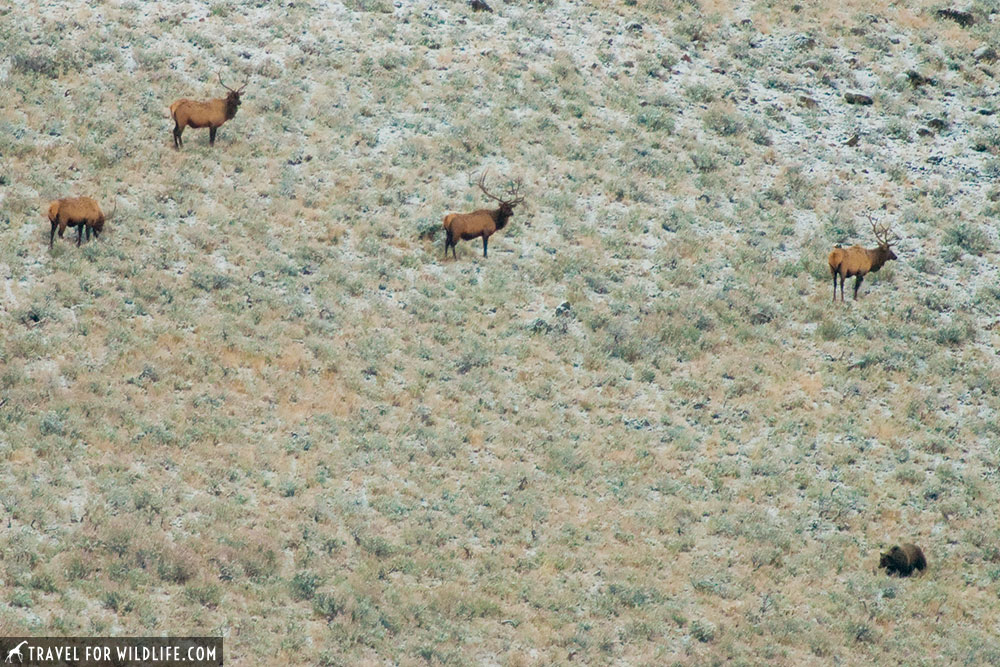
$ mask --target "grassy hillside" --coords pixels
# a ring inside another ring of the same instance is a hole
[[[58,3],[0,8],[0,448],[0,634],[223,634],[230,664],[670,664],[986,663],[1000,661],[1000,486],[997,232],[1000,132],[997,128],[998,2],[974,0],[971,26],[937,15],[937,3],[829,3],[493,0],[494,14],[472,12],[463,1],[359,0],[328,2]],[[486,204],[474,183],[487,168],[496,187],[522,177],[527,200],[483,257],[477,240],[459,245],[457,260],[443,259],[442,215]],[[858,302],[832,304],[826,254],[835,243],[874,245],[867,214],[899,232],[898,260],[865,279]],[[174,151],[167,107],[174,98],[221,96],[218,73],[232,86],[250,76],[242,107],[209,149],[207,130],[185,130],[185,149]],[[74,231],[48,251],[47,201],[84,193],[119,211],[101,239],[76,248]],[[896,580],[876,570],[879,551],[903,539],[921,544],[931,565],[923,577]],[[869,95],[872,105],[847,104],[846,92]]]

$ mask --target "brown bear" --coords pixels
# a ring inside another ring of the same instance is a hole
[[[928,566],[921,548],[913,544],[905,543],[900,546],[893,546],[890,551],[881,555],[879,568],[885,568],[888,575],[898,574],[900,576],[908,576],[912,574],[914,569],[922,571]]]

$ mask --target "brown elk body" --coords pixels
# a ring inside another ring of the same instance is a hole
[[[482,237],[484,257],[488,257],[488,238],[497,231],[504,228],[513,214],[514,207],[523,202],[524,198],[517,196],[521,185],[519,180],[508,193],[511,199],[505,200],[488,192],[485,186],[485,171],[479,182],[479,187],[487,197],[498,202],[500,206],[496,209],[481,209],[465,214],[449,214],[444,217],[443,224],[446,234],[445,258],[450,247],[454,256],[457,260],[456,248],[458,240],[469,240]]]
[[[836,301],[837,283],[838,275],[840,279],[841,301],[844,301],[844,280],[855,275],[854,299],[858,299],[858,291],[865,275],[870,272],[876,272],[880,270],[886,261],[898,259],[890,246],[895,239],[888,236],[888,227],[878,229],[873,220],[872,225],[878,244],[877,248],[867,249],[856,245],[848,248],[836,247],[829,253],[828,261],[834,284],[834,291],[833,300]]]
[[[61,239],[67,227],[77,227],[78,234],[77,246],[81,245],[84,231],[88,241],[92,232],[96,239],[103,230],[107,219],[96,201],[89,197],[61,198],[51,202],[48,209],[48,218],[51,224],[50,239],[50,249],[53,245],[53,241],[57,230]]]
[[[234,91],[223,83],[220,74],[219,81],[229,92],[226,97],[202,101],[184,98],[176,101],[170,105],[171,116],[175,121],[175,127],[173,133],[175,148],[179,149],[183,145],[182,134],[185,127],[201,128],[208,127],[210,131],[210,145],[214,146],[217,131],[220,126],[235,116],[241,103],[240,96],[247,83]]]
[[[927,566],[927,561],[921,549],[916,545],[909,543],[905,543],[899,546],[893,546],[889,552],[881,554],[879,568],[885,568],[888,575],[897,574],[901,576],[909,576],[915,570],[923,571]]]

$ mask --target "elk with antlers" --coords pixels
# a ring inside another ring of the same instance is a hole
[[[92,197],[74,197],[55,200],[50,203],[48,210],[48,218],[51,224],[50,239],[50,248],[52,248],[57,228],[59,237],[63,238],[64,232],[67,227],[77,227],[78,231],[77,247],[81,245],[85,230],[88,242],[92,232],[96,239],[103,230],[105,222],[112,218],[117,208],[117,201],[111,215],[105,217],[98,204]]]
[[[898,239],[897,235],[890,236],[890,230],[888,225],[879,228],[869,214],[873,232],[878,243],[878,248],[868,249],[856,245],[849,248],[836,247],[829,253],[828,260],[834,283],[834,302],[836,301],[837,277],[840,276],[841,301],[844,301],[844,283],[846,277],[857,276],[854,288],[854,299],[857,300],[858,290],[867,272],[876,272],[882,268],[886,261],[898,259],[890,247]]]
[[[214,146],[217,130],[224,123],[235,116],[241,103],[240,96],[249,81],[249,76],[245,83],[236,90],[231,89],[223,82],[219,72],[219,83],[229,91],[226,97],[202,101],[184,98],[176,101],[170,105],[170,113],[175,122],[173,133],[175,148],[179,149],[183,144],[181,135],[185,127],[201,128],[210,127],[210,145]]]
[[[499,209],[481,209],[465,214],[449,214],[444,217],[443,224],[446,234],[445,258],[449,247],[453,250],[453,257],[457,259],[456,248],[458,240],[467,240],[482,237],[483,243],[484,259],[487,255],[488,240],[496,231],[504,228],[513,214],[514,207],[524,202],[524,197],[519,195],[522,182],[519,178],[506,193],[509,199],[504,199],[489,192],[485,187],[486,173],[485,170],[477,185],[487,197],[499,203]]]

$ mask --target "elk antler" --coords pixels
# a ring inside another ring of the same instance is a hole
[[[115,216],[117,209],[117,198],[115,198],[115,201],[113,209],[111,213],[111,214],[106,217],[106,220],[110,221]]]
[[[221,85],[231,92],[236,92],[234,93],[240,94],[249,83],[249,74],[247,77],[243,85],[241,85],[238,89],[234,90],[226,85],[221,78],[221,72],[219,72],[218,76]]]
[[[478,186],[487,197],[504,205],[508,205],[513,206],[524,202],[524,196],[518,197],[519,192],[522,185],[522,179],[518,179],[506,193],[513,199],[506,200],[489,192],[485,186],[486,177],[488,170],[485,169],[479,181]]]
[[[501,198],[497,196],[492,194],[486,189],[485,184],[487,173],[488,175],[488,170],[484,170],[479,181],[478,186],[486,197],[499,202],[503,202]]]
[[[884,229],[884,236],[886,240],[886,245],[891,245],[896,242],[900,240],[901,237],[897,234],[891,231],[891,227],[887,225]]]
[[[518,196],[524,180],[519,177],[512,185],[507,194],[512,198],[509,203],[513,206],[524,202],[524,196]]]
[[[890,235],[891,227],[889,224],[879,227],[873,218],[870,213],[866,214],[872,226],[873,234],[880,245],[888,246],[899,239],[898,235],[894,234]]]

